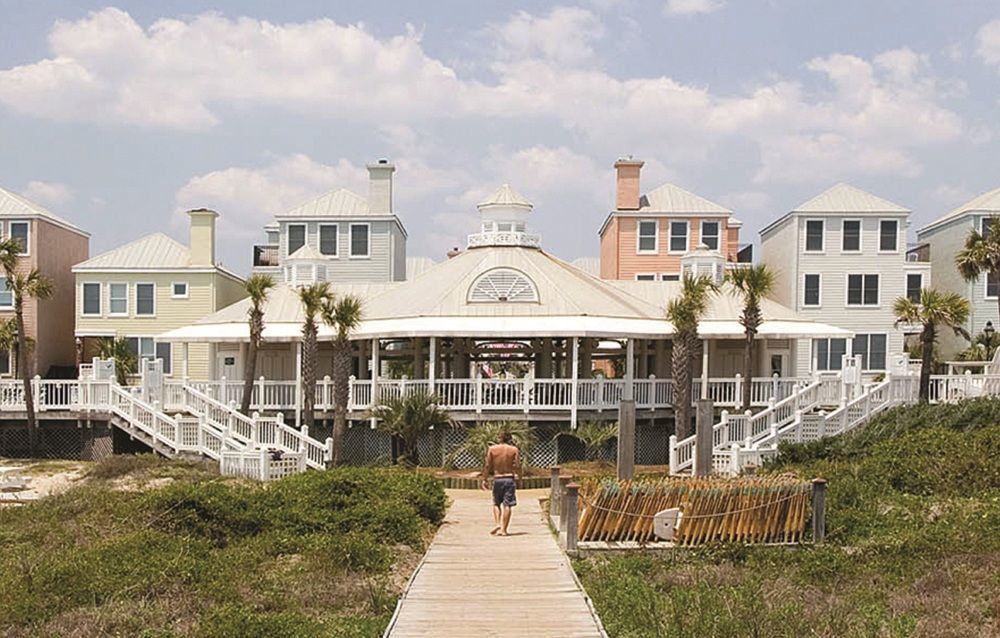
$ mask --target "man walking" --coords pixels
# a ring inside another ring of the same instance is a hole
[[[520,470],[520,458],[518,448],[512,444],[512,438],[509,432],[501,432],[499,436],[499,443],[490,446],[487,452],[482,477],[482,490],[488,490],[488,478],[493,475],[493,483],[492,487],[494,526],[490,533],[496,535],[507,536],[513,507],[516,505],[516,477]]]

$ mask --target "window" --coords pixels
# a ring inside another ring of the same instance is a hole
[[[854,337],[853,346],[853,355],[861,355],[862,359],[862,368],[865,370],[884,370],[886,366],[887,338],[885,334],[858,334]]]
[[[497,225],[498,232],[511,232],[513,229],[513,222],[498,222]]]
[[[861,224],[860,220],[844,220],[842,228],[842,252],[861,252]]]
[[[806,237],[805,252],[823,252],[824,248],[824,220],[806,220]]]
[[[879,249],[880,252],[896,252],[898,248],[898,220],[880,220]]]
[[[922,284],[923,277],[921,273],[908,273],[906,281],[906,297],[915,303],[919,303],[921,294]]]
[[[989,235],[991,228],[997,218],[991,217],[983,217],[981,220],[981,233],[985,239]]]
[[[17,241],[22,246],[22,250],[21,254],[26,255],[29,253],[29,222],[10,222],[10,238]]]
[[[136,291],[136,315],[141,316],[150,316],[155,315],[155,284],[149,283],[139,283],[135,285]]]
[[[108,285],[109,297],[109,315],[122,316],[127,316],[129,312],[128,295],[128,284],[124,283],[111,283]]]
[[[370,236],[368,224],[351,224],[350,229],[350,253],[351,257],[368,257],[370,254]]]
[[[803,306],[821,306],[820,287],[821,276],[817,274],[804,274],[804,289]]]
[[[101,315],[101,283],[82,283],[82,315]]]
[[[467,301],[472,302],[535,302],[539,300],[537,288],[532,280],[524,273],[513,268],[499,267],[488,270],[478,277],[471,285],[467,294]]]
[[[171,287],[171,297],[177,299],[187,299],[189,296],[188,282],[172,282]]]
[[[987,299],[996,299],[1000,294],[1000,279],[996,279],[989,272],[986,276],[986,292],[985,294]]]
[[[637,253],[656,253],[658,250],[658,222],[654,220],[641,220],[638,222],[637,245]]]
[[[669,252],[674,253],[682,253],[688,250],[688,221],[671,221],[669,227],[670,232],[669,243]]]
[[[852,274],[848,276],[847,301],[847,305],[877,306],[879,303],[879,275],[875,274]]]
[[[647,273],[635,274],[635,281],[655,281],[656,278],[655,274]]]
[[[170,343],[155,343],[155,357],[163,360],[163,368],[162,370],[164,374],[172,374],[172,348]]]
[[[842,338],[833,338],[829,339],[813,339],[813,355],[817,371],[833,371],[842,369],[842,358],[846,353],[846,339]]]
[[[306,225],[302,224],[292,224],[288,226],[288,254],[291,255],[305,245],[306,237]]]
[[[675,273],[670,274],[662,274],[661,279],[664,281],[680,281],[680,275]]]
[[[136,367],[129,371],[136,374],[140,362],[144,359],[153,359],[156,355],[155,343],[153,337],[127,337],[126,342],[130,352],[136,358]]]
[[[4,350],[0,350],[0,375],[10,375],[12,370],[11,359],[11,353]]]
[[[486,233],[494,231],[493,230],[493,223],[490,221],[486,221],[482,222],[482,232]]]
[[[713,250],[719,250],[719,242],[720,222],[716,221],[701,221],[701,243]]]
[[[4,278],[0,278],[0,308],[8,309],[13,307],[13,293],[9,290],[7,280]]]

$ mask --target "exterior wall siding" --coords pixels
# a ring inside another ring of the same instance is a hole
[[[680,262],[683,252],[670,252],[669,247],[669,227],[671,221],[688,221],[688,240],[685,252],[696,249],[700,242],[701,221],[720,221],[720,251],[734,262],[738,251],[739,229],[728,225],[728,218],[669,215],[650,213],[649,215],[635,214],[613,216],[601,236],[601,273],[604,278],[631,280],[638,274],[654,273],[658,275],[680,273]],[[655,254],[638,254],[637,249],[637,229],[639,220],[658,220],[657,250]]]
[[[407,252],[406,248],[407,240],[399,226],[395,224],[390,224],[390,234],[392,254],[393,254],[391,281],[404,281],[406,278],[406,270]]]
[[[327,266],[327,279],[331,281],[344,282],[373,282],[391,281],[393,277],[390,232],[390,226],[397,226],[393,222],[382,220],[339,220],[329,221],[308,220],[280,222],[280,252],[283,259],[288,257],[288,225],[306,224],[306,244],[319,251],[319,225],[338,225],[338,255],[330,257]],[[369,258],[350,257],[350,227],[352,223],[365,223],[369,225],[370,253]],[[401,269],[405,278],[405,246]]]

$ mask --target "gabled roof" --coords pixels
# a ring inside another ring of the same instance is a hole
[[[937,227],[968,214],[977,214],[1000,215],[1000,187],[977,196],[964,204],[954,209],[945,215],[919,229],[918,234]]]
[[[0,188],[0,217],[31,217],[35,216],[44,218],[55,224],[84,235],[89,236],[89,234],[70,222],[54,214],[50,211],[16,193]]]
[[[369,207],[366,199],[346,189],[339,189],[328,192],[277,215],[277,217],[354,217],[369,215]]]
[[[308,244],[304,244],[303,246],[287,257],[291,260],[320,260],[324,261],[329,259],[329,256],[323,254]]]
[[[524,197],[512,189],[509,185],[505,183],[501,186],[486,200],[478,204],[477,207],[496,206],[518,206],[531,208],[534,205]]]
[[[116,269],[148,269],[159,268],[163,269],[186,268],[190,265],[190,253],[189,248],[162,233],[153,233],[91,258],[74,266],[74,270],[107,268]]]
[[[839,183],[834,186],[794,208],[792,212],[819,213],[909,213],[909,210],[899,205],[852,186],[844,183]]]
[[[732,214],[731,210],[670,183],[666,183],[643,195],[640,200],[640,212],[655,212],[693,214]]]

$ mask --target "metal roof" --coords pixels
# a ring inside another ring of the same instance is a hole
[[[732,214],[732,210],[699,196],[673,184],[666,183],[641,196],[639,212],[651,212],[697,214]]]
[[[308,244],[305,244],[286,258],[292,260],[326,261],[328,261],[330,257],[321,253],[317,250]]]
[[[944,224],[952,220],[957,219],[966,214],[984,214],[995,215],[1000,214],[1000,187],[979,195],[934,221],[919,229],[917,232],[921,233]]]
[[[0,188],[0,217],[40,217],[65,228],[90,237],[88,233],[72,223],[56,215],[50,211],[16,193]]]
[[[277,217],[352,217],[368,215],[369,211],[368,200],[346,189],[337,189],[324,194],[277,215]]]
[[[864,213],[868,212],[877,213],[909,213],[909,210],[899,205],[852,186],[844,183],[838,183],[827,190],[794,208],[792,212],[821,213]]]
[[[190,253],[189,248],[162,233],[153,233],[111,250],[93,257],[76,265],[73,269],[87,269],[110,268],[119,269],[186,268],[190,266]]]
[[[477,207],[498,206],[514,206],[532,208],[533,204],[524,197],[512,189],[509,185],[505,183],[498,188],[488,199],[478,204]]]

